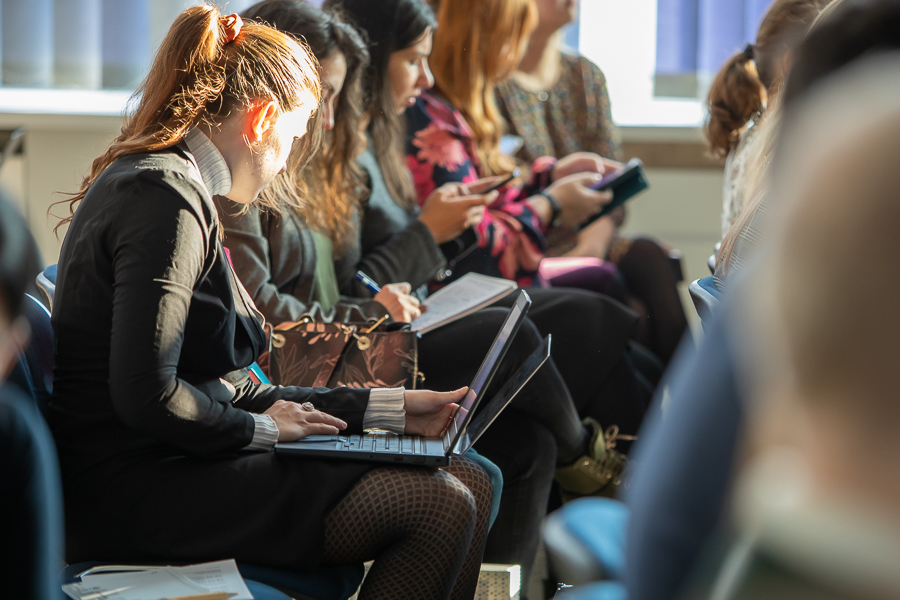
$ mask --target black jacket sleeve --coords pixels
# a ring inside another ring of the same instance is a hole
[[[318,409],[341,419],[348,423],[348,433],[362,433],[363,420],[368,403],[369,390],[354,389],[343,387],[331,390],[326,388],[304,388],[267,385],[255,385],[244,370],[227,375],[225,379],[234,385],[237,392],[233,401],[234,406],[252,413],[262,414],[279,399],[301,403],[309,401]]]
[[[341,293],[358,297],[372,297],[372,292],[353,277],[357,270],[362,271],[381,286],[391,283],[408,282],[414,290],[433,279],[446,264],[446,260],[426,225],[416,218],[410,219],[403,227],[398,229],[396,221],[387,215],[385,211],[371,199],[365,204],[364,213],[357,225],[359,236],[354,240],[355,245],[347,250],[341,258],[334,261]],[[389,199],[381,199],[380,202],[394,202]]]
[[[178,364],[194,287],[204,271],[213,233],[184,197],[163,185],[148,184],[136,189],[127,202],[121,203],[112,233],[112,259],[114,274],[113,310],[110,355],[110,392],[114,411],[124,423],[161,441],[194,453],[211,453],[240,449],[251,442],[255,422],[247,412],[235,408],[228,402],[215,401],[178,377]]]
[[[115,413],[127,426],[191,453],[206,454],[237,450],[249,444],[254,433],[254,420],[244,407],[257,410],[281,397],[289,400],[310,401],[327,412],[333,411],[359,430],[368,400],[368,390],[343,389],[334,391],[293,388],[247,389],[231,402],[212,399],[178,376],[178,366],[194,288],[205,272],[216,234],[186,199],[164,184],[141,185],[121,207],[115,219],[111,246],[114,275],[113,307],[110,355],[110,394]]]

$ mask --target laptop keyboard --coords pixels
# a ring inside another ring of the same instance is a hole
[[[337,436],[336,450],[341,448],[371,452],[385,452],[407,454],[420,454],[425,452],[424,440],[417,436],[404,436],[384,434],[368,434],[364,435]]]

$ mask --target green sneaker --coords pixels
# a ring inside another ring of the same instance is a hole
[[[589,444],[590,455],[581,456],[570,465],[556,468],[555,478],[559,486],[563,502],[567,502],[578,497],[596,495],[614,497],[622,480],[622,474],[627,464],[627,458],[615,449],[617,439],[637,439],[633,436],[619,435],[617,426],[611,426],[604,433],[599,423],[591,418],[587,418],[582,422],[591,433]]]

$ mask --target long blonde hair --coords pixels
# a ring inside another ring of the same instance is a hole
[[[318,105],[321,95],[320,83],[314,58],[296,40],[269,27],[251,22],[244,23],[234,41],[228,41],[220,13],[215,7],[205,4],[189,8],[179,15],[163,41],[147,76],[132,98],[137,104],[133,113],[127,117],[120,134],[103,154],[94,161],[78,192],[57,204],[68,204],[70,214],[57,225],[56,229],[70,221],[77,206],[93,183],[108,166],[123,156],[166,149],[178,143],[193,127],[202,122],[212,127],[223,117],[260,99],[275,101],[280,113],[290,112],[308,103]],[[314,151],[319,127],[315,127],[310,141],[303,138],[307,153]],[[270,208],[277,209],[279,205],[271,204]]]
[[[495,98],[494,85],[512,74],[523,54],[530,36],[537,24],[538,15],[533,0],[454,0],[440,3],[438,18],[439,27],[435,30],[433,48],[429,61],[435,80],[435,89],[460,111],[472,130],[477,144],[477,154],[485,175],[507,172],[515,167],[513,159],[500,153],[499,142],[503,134],[504,123]]]

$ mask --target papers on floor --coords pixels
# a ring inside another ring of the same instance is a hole
[[[517,288],[517,284],[513,281],[474,273],[468,273],[427,298],[423,305],[426,309],[421,316],[411,323],[411,329],[423,334],[473,313],[499,300]]]
[[[234,560],[221,561],[178,567],[108,566],[95,569],[81,577],[81,582],[62,585],[63,591],[74,600],[156,600],[168,598],[188,597],[219,592],[228,593],[228,600],[254,600],[238,570]],[[136,569],[131,572],[112,572],[126,569]]]

